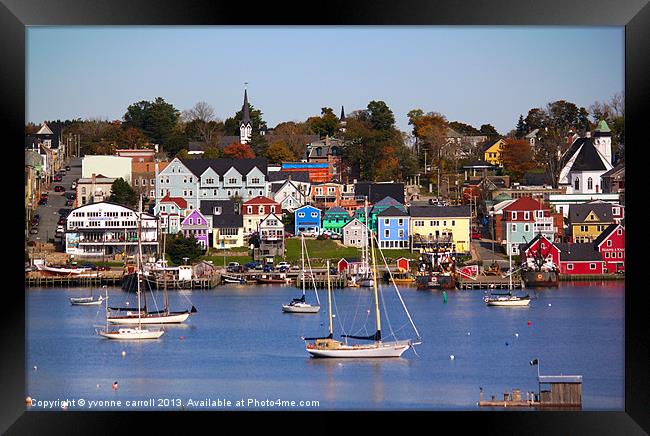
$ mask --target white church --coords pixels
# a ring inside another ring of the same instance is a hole
[[[549,194],[549,202],[558,212],[562,212],[564,216],[568,216],[569,205],[582,203],[594,200],[599,200],[615,204],[619,204],[619,194],[603,194],[601,176],[613,168],[612,157],[611,131],[605,121],[601,119],[596,128],[593,136],[588,132],[585,137],[578,137],[562,156],[560,160],[561,169],[558,186],[566,188],[566,194]]]

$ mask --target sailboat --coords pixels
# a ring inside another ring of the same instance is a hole
[[[381,331],[381,321],[379,307],[377,284],[377,274],[375,262],[375,253],[372,247],[374,243],[370,240],[370,250],[372,254],[373,268],[372,267],[373,277],[374,303],[377,330],[373,335],[365,336],[342,335],[341,337],[371,341],[367,344],[351,344],[333,339],[332,304],[331,288],[329,270],[329,260],[327,264],[327,272],[329,315],[329,335],[325,337],[301,338],[307,342],[306,349],[310,356],[317,358],[377,358],[400,357],[406,350],[421,343],[420,336],[399,292],[397,286],[393,283],[395,289],[418,338],[416,341],[410,340],[383,341]]]
[[[72,305],[83,306],[88,306],[101,305],[104,299],[101,295],[96,299],[94,298],[93,293],[93,289],[91,286],[91,292],[89,297],[70,297],[69,299]],[[102,288],[106,288],[105,284]]]
[[[302,252],[301,256],[302,262],[301,280],[302,284],[302,296],[299,298],[295,298],[289,303],[282,306],[282,311],[289,313],[318,313],[320,309],[320,303],[315,285],[314,288],[318,304],[314,305],[307,303],[305,297],[305,283],[306,279],[305,262],[305,256],[306,246],[303,233],[301,236],[301,248]],[[310,275],[313,283],[313,273],[311,269],[311,264],[308,257]],[[329,271],[329,264],[328,269]]]
[[[512,275],[513,274],[512,267],[512,258],[511,253],[512,251],[509,242],[508,232],[507,235],[507,242],[509,250],[509,269],[508,273],[509,279],[509,288],[507,292],[501,293],[492,292],[483,298],[487,306],[525,307],[530,304],[531,297],[528,294],[524,296],[520,296],[513,294]]]
[[[364,207],[365,227],[365,242],[362,246],[363,258],[363,276],[354,281],[357,285],[361,287],[367,287],[369,288],[374,286],[374,280],[370,273],[368,249],[368,241],[370,237],[371,231],[368,226],[368,206],[367,197],[365,197]]]
[[[141,316],[142,312],[138,310],[138,316],[137,314],[138,323],[137,327],[119,327],[116,329],[109,328],[109,317],[110,313],[108,305],[108,295],[105,287],[107,305],[106,310],[106,326],[104,330],[98,330],[97,333],[101,336],[110,339],[132,340],[151,339],[158,339],[164,334],[164,330],[160,329],[143,329]],[[138,232],[138,254],[137,258],[138,268],[140,267],[141,257],[140,232]],[[138,307],[140,307],[140,298],[141,294],[140,285],[140,279],[137,283]],[[138,230],[140,230],[140,226],[138,226]]]
[[[144,297],[144,307],[140,307],[140,284],[145,278],[142,269],[140,236],[141,214],[138,221],[138,255],[135,275],[139,297],[138,298],[138,309],[119,307],[109,307],[109,309],[125,314],[108,316],[107,321],[114,324],[153,324],[182,323],[193,313],[197,312],[196,308],[192,305],[190,310],[171,312],[169,308],[168,293],[166,277],[166,272],[163,268],[164,296],[164,305],[162,310],[152,311],[147,311],[146,292],[142,294]],[[163,267],[165,262],[165,235],[163,232]],[[140,202],[140,215],[142,212],[142,207]]]

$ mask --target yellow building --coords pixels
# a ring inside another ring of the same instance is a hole
[[[409,232],[411,239],[413,248],[424,248],[427,244],[438,243],[450,243],[453,251],[460,253],[468,253],[470,250],[470,245],[471,213],[469,204],[462,206],[411,206],[409,211],[410,217],[410,225]]]
[[[572,240],[575,243],[591,243],[611,224],[615,223],[612,211],[612,205],[608,203],[587,203],[572,205],[569,206],[569,222],[571,230]]]
[[[484,160],[494,165],[502,166],[501,154],[506,142],[504,139],[498,139],[498,140],[490,142],[484,146]]]

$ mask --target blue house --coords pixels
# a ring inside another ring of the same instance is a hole
[[[378,227],[377,236],[380,248],[385,249],[403,249],[409,247],[409,215],[404,211],[396,207],[392,206],[380,212],[377,216],[377,225]]]
[[[308,232],[318,236],[321,232],[321,210],[310,205],[306,205],[295,210],[295,230],[294,234],[297,236],[304,232]]]

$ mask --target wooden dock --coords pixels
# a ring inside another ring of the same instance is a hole
[[[43,274],[38,271],[26,273],[25,278],[25,286],[30,287],[36,286],[39,287],[88,287],[108,285],[109,286],[120,286],[122,279],[122,271],[99,271],[95,274],[91,276],[77,277],[72,275],[64,276],[59,276]]]
[[[479,276],[474,280],[466,277],[460,276],[458,283],[460,289],[508,289],[510,285],[510,279],[497,276]],[[512,286],[516,289],[522,289],[524,285],[523,281],[519,278],[512,278]]]

